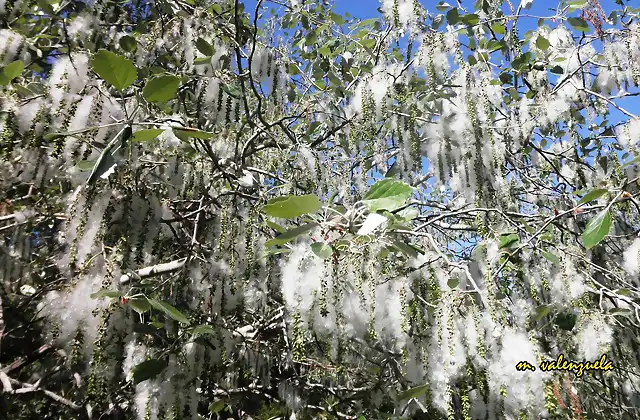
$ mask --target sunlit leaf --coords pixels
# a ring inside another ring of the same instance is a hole
[[[94,56],[91,63],[93,70],[104,80],[112,85],[117,89],[121,91],[132,85],[137,80],[137,70],[133,63],[129,60],[119,55],[103,49],[100,49]]]
[[[601,197],[607,193],[608,193],[608,189],[596,189],[592,191],[583,196],[578,203],[578,205],[584,204],[595,200]]]
[[[373,184],[363,198],[363,202],[368,208],[370,212],[375,212],[379,210],[384,210],[393,211],[405,205],[407,201],[412,195],[414,191],[412,187],[401,181],[389,178],[386,178]]]
[[[132,134],[131,143],[146,142],[154,139],[165,131],[161,129],[145,129],[143,130],[139,130]]]
[[[20,76],[24,69],[24,62],[19,60],[10,63],[0,69],[0,86],[5,86],[11,83],[13,79],[14,79]]]
[[[147,82],[143,90],[143,95],[146,100],[152,103],[164,103],[176,97],[179,88],[180,80],[178,77],[171,75],[161,75],[153,78]]]
[[[322,206],[322,204],[317,196],[312,194],[298,196],[292,195],[271,200],[263,207],[262,211],[268,215],[279,218],[290,219],[311,213],[317,212]]]
[[[582,238],[585,248],[589,249],[595,246],[603,240],[609,233],[611,226],[611,213],[607,210],[603,210],[594,217],[587,225],[582,235]]]

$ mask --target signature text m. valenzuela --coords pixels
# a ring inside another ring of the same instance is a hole
[[[606,359],[606,354],[603,354],[599,360],[593,362],[587,361],[576,362],[566,360],[563,354],[560,354],[556,360],[542,361],[539,366],[540,370],[545,372],[554,371],[572,371],[577,377],[581,377],[585,371],[609,371],[614,369],[612,362]],[[527,361],[523,361],[516,364],[516,370],[520,371],[524,371],[528,370],[535,371],[537,368]]]

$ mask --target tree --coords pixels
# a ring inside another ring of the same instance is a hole
[[[597,0],[563,1],[547,16],[534,15],[531,2],[487,1],[426,9],[416,0],[383,0],[380,18],[363,21],[336,13],[331,2],[258,1],[249,8],[240,0],[64,1],[0,2],[0,129],[1,243],[0,250],[0,381],[4,395],[0,410],[13,418],[134,418],[297,417],[538,418],[636,418],[638,414],[640,254],[637,156],[640,122],[632,110],[640,77],[640,11],[619,0],[605,12]],[[539,363],[560,357],[573,361],[611,360],[613,370],[541,371]],[[530,362],[536,372],[516,369],[519,362]]]

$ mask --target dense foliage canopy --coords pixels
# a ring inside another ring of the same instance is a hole
[[[410,416],[432,419],[637,419],[640,409],[640,216],[637,149],[640,121],[633,111],[640,81],[640,12],[621,0],[601,6],[597,0],[562,0],[545,15],[533,15],[532,1],[487,0],[423,5],[417,0],[382,0],[379,18],[364,21],[337,13],[331,1],[151,0],[0,0],[0,356],[1,412],[13,419],[179,419],[228,417],[381,418]],[[516,370],[519,361],[535,365],[561,356],[574,361],[596,361],[604,354],[615,368],[588,372]]]

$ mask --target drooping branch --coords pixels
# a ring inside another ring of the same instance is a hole
[[[186,263],[188,259],[185,257],[180,259],[143,268],[134,272],[122,275],[120,278],[120,284],[123,285],[129,284],[133,279],[140,280],[146,278],[174,272],[182,268]]]

